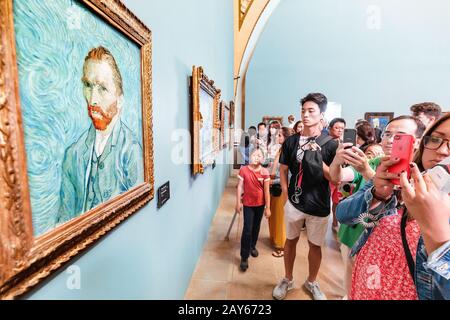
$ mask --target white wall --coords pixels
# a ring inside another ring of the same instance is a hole
[[[265,115],[284,116],[284,121],[291,112],[299,117],[299,100],[309,92],[322,92],[332,101],[341,103],[343,107],[342,115],[352,126],[356,119],[364,116],[364,112],[393,112],[397,115],[409,113],[409,108],[412,104],[425,101],[432,101],[441,105],[444,110],[450,110],[450,0],[314,0],[281,0],[261,36],[248,70],[246,86],[246,126],[260,122]]]

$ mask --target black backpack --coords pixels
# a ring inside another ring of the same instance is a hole
[[[330,141],[334,139],[329,136],[322,135],[318,137],[311,137],[307,143],[315,140],[316,143],[320,146],[321,150],[305,150],[302,161],[301,193],[299,195],[295,207],[306,213],[326,217],[329,213],[329,189],[323,173],[323,165],[322,148]],[[299,137],[297,140],[297,150],[294,154],[295,158],[291,158],[291,164],[298,164],[296,157],[299,146]],[[290,193],[291,195],[294,187],[292,179],[289,187]],[[297,177],[293,180],[297,182]]]
[[[303,160],[302,159],[303,179],[310,182],[308,183],[320,182],[324,179],[323,170],[323,159],[321,150],[311,151],[313,150],[305,150]],[[324,146],[334,138],[329,136],[321,135],[315,139],[316,143],[322,148]]]
[[[324,146],[333,139],[333,138],[328,135],[323,134],[317,137],[312,137],[308,139],[308,142],[313,141],[315,140],[318,145],[322,148]],[[305,157],[310,153],[316,153],[320,154],[320,163],[322,163],[321,151],[319,150],[315,151],[307,150],[305,152],[304,158],[303,156],[302,167],[305,163]],[[298,135],[298,139],[296,139],[297,151],[291,155],[291,164],[295,158],[296,159],[299,146],[300,135]]]
[[[323,161],[322,154],[321,150],[311,151],[313,150],[305,150],[302,162],[303,175],[303,179],[307,178],[308,183],[321,182],[324,177],[323,174]],[[312,137],[308,139],[308,142],[316,140],[315,141],[321,148],[334,139],[328,135],[323,134],[317,137]],[[293,160],[296,160],[300,137],[298,134],[298,139],[296,139],[297,151],[291,155],[291,163],[293,163]]]

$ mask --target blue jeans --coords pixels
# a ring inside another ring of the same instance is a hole
[[[248,259],[251,250],[255,249],[257,240],[259,235],[261,222],[264,211],[265,205],[257,207],[249,207],[245,206],[243,207],[244,219],[244,224],[241,239],[241,253],[240,251],[241,258],[245,260]]]

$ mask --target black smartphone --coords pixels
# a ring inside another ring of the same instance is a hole
[[[356,140],[357,134],[355,129],[344,129],[343,143],[352,143],[354,147],[355,145],[356,147]],[[350,148],[352,147],[348,147],[346,148]]]

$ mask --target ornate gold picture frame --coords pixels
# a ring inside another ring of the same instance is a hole
[[[393,119],[394,117],[394,112],[366,112],[364,117],[374,128],[378,128],[383,131],[387,125],[389,121]]]
[[[229,147],[231,135],[230,132],[231,131],[230,126],[230,109],[226,102],[223,102],[222,109],[222,119],[221,123],[222,129],[222,140],[223,148],[225,149]]]
[[[234,146],[234,135],[235,129],[234,131],[235,112],[235,103],[232,99],[229,103],[229,113],[230,111],[229,120],[229,126],[230,130],[229,131],[230,135],[229,142],[230,140],[229,146],[229,150],[231,150]]]
[[[239,0],[239,29],[241,29],[243,22],[244,21],[247,14],[254,1],[255,0]]]
[[[219,110],[220,114],[220,134],[219,149],[221,150],[225,149],[226,145],[225,138],[225,115],[226,109],[227,107],[225,102],[224,101],[220,101],[220,106]]]
[[[229,123],[230,129],[234,129],[235,113],[235,105],[234,101],[230,101],[229,105],[230,107],[230,121]]]
[[[0,0],[0,299],[12,299],[22,295],[72,258],[87,248],[152,199],[154,195],[152,109],[152,96],[151,92],[152,76],[151,58],[152,50],[151,31],[131,12],[118,0],[83,0],[76,2],[76,10],[86,16],[92,16],[111,30],[111,37],[121,37],[122,41],[129,41],[130,47],[137,51],[138,79],[140,86],[137,87],[140,103],[134,106],[142,111],[139,127],[135,128],[141,137],[142,180],[123,193],[108,198],[91,209],[37,236],[35,234],[30,196],[33,190],[27,169],[26,135],[23,130],[26,126],[27,114],[21,114],[26,102],[21,99],[24,87],[20,80],[18,63],[21,53],[15,45],[21,36],[14,27],[17,20],[15,14],[15,5],[20,1]],[[82,74],[76,73],[76,86],[82,87],[82,81],[86,87],[91,86]],[[128,68],[118,60],[119,70]],[[65,16],[60,12],[55,12],[53,16]],[[60,5],[65,1],[57,1],[54,5]],[[57,184],[58,180],[47,182]],[[43,96],[48,93],[40,92]],[[30,5],[29,1],[23,5]]]
[[[278,121],[282,127],[283,125],[283,117],[281,116],[264,116],[262,120],[262,122],[266,123],[268,125],[273,121]]]
[[[214,81],[209,79],[205,74],[202,67],[193,66],[191,85],[192,111],[192,171],[193,175],[202,174],[207,166],[213,164],[216,154],[219,150],[220,130],[221,125],[219,100],[220,102],[221,91],[214,86]]]

